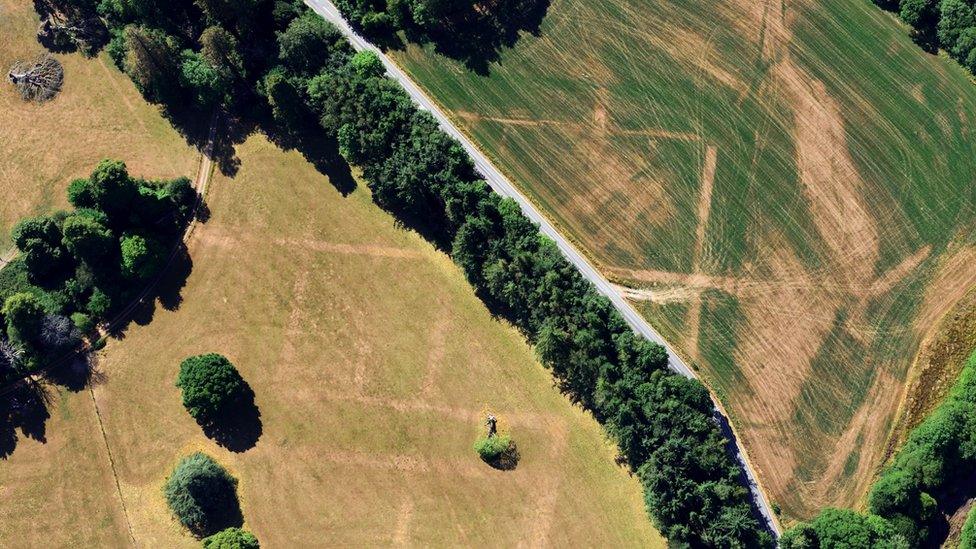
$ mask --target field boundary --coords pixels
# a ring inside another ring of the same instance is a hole
[[[99,408],[94,392],[93,385],[89,384],[88,388],[97,421],[112,473],[124,518],[129,536],[132,542],[133,546],[137,546],[128,511],[122,491],[115,461],[109,444]]]

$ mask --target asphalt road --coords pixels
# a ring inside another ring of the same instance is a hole
[[[689,378],[698,379],[697,374],[674,352],[668,342],[622,297],[605,277],[564,237],[554,227],[524,195],[488,159],[452,122],[428,96],[394,63],[383,52],[353,31],[336,7],[329,0],[305,0],[306,4],[321,16],[335,25],[345,34],[356,51],[368,50],[377,54],[384,64],[390,76],[397,80],[419,106],[433,115],[439,123],[441,128],[460,142],[474,161],[475,167],[495,192],[502,196],[514,199],[528,218],[539,225],[540,231],[554,241],[568,260],[575,265],[584,277],[594,284],[598,291],[609,298],[612,303],[634,330],[647,338],[664,346],[669,354],[669,365],[676,372]],[[723,432],[735,440],[735,452],[746,473],[756,506],[763,515],[772,531],[779,534],[778,526],[765,496],[759,488],[754,471],[746,458],[744,449],[735,437],[726,418],[716,406],[716,415],[719,419]]]

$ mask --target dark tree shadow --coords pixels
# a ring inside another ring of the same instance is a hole
[[[470,70],[485,77],[490,73],[490,64],[499,62],[502,49],[514,47],[523,32],[537,37],[550,4],[550,0],[510,0],[501,2],[486,11],[476,5],[469,10],[452,16],[442,27],[428,31],[422,35],[416,32],[407,32],[408,39],[421,42],[430,41],[434,46],[436,52],[461,62]]]
[[[93,385],[97,385],[105,381],[105,375],[97,367],[97,355],[93,353],[76,352],[72,353],[48,369],[44,375],[44,379],[51,383],[65,388],[72,392],[78,392]]]
[[[15,449],[19,439],[18,430],[23,437],[46,443],[46,422],[49,417],[48,407],[50,396],[45,388],[40,384],[26,379],[8,388],[0,398],[0,458],[5,459],[11,455]]]
[[[320,173],[325,175],[342,196],[347,196],[357,188],[357,184],[353,176],[349,165],[339,152],[337,141],[322,128],[316,116],[298,96],[296,98],[290,123],[277,121],[266,113],[257,120],[257,124],[268,139],[283,150],[297,150]]]
[[[759,488],[749,478],[744,468],[738,465],[746,462],[738,444],[736,436],[728,420],[716,406],[713,411],[713,420],[717,425],[725,441],[725,448],[727,453],[736,462],[738,474],[739,485],[749,488],[750,492],[749,497],[750,509],[759,526],[775,540],[776,536],[773,524],[769,522],[759,508],[757,498],[753,496],[759,492]]]
[[[157,277],[143,285],[133,288],[133,295],[120,299],[120,303],[127,303],[123,308],[115,311],[110,315],[112,319],[107,326],[107,332],[110,337],[117,339],[124,339],[125,333],[132,322],[140,326],[148,325],[155,316],[157,301],[164,310],[176,311],[182,303],[182,291],[193,268],[193,261],[184,243],[180,241],[168,262]]]
[[[245,381],[245,388],[238,401],[222,414],[207,421],[198,421],[205,434],[219,445],[224,447],[233,452],[243,452],[255,446],[263,431],[260,411],[255,402],[255,396],[253,391]]]
[[[201,508],[205,516],[204,523],[188,527],[192,534],[198,538],[202,538],[216,533],[230,527],[241,527],[243,523],[243,515],[238,499],[235,485],[222,479],[214,479],[215,481],[196,482],[188,484],[187,488],[188,494]]]

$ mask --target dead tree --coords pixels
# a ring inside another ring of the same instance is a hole
[[[8,73],[8,78],[18,90],[25,101],[36,101],[40,102],[49,100],[55,97],[61,89],[64,77],[63,67],[60,62],[49,54],[45,53],[32,62],[22,61],[15,63]]]

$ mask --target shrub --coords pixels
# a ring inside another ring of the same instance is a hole
[[[182,525],[198,536],[208,535],[230,526],[239,526],[242,521],[236,490],[237,482],[226,470],[210,457],[202,453],[197,452],[186,457],[177,465],[166,482],[164,492],[168,504],[174,515]]]
[[[246,384],[232,363],[224,356],[212,353],[187,358],[182,362],[176,386],[182,390],[183,403],[190,415],[203,424],[209,423],[231,409],[246,393]]]
[[[259,549],[260,545],[256,537],[248,531],[235,527],[231,527],[223,530],[215,534],[204,539],[202,543],[205,549]]]
[[[480,439],[475,443],[474,447],[483,461],[491,463],[498,460],[509,450],[512,445],[512,441],[510,435],[498,435],[490,437],[484,437]]]

